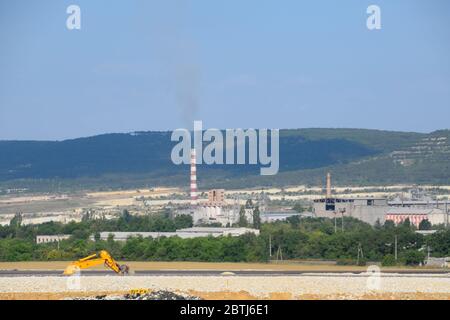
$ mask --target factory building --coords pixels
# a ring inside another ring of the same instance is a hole
[[[335,216],[340,217],[353,217],[373,225],[378,221],[384,224],[386,212],[389,208],[386,198],[326,198],[324,199],[320,199],[314,200],[313,213],[316,217],[323,217],[334,218]]]
[[[427,195],[424,191],[419,188],[414,188],[409,191],[409,194],[406,199],[399,197],[392,201],[388,202],[390,208],[386,215],[386,219],[393,221],[397,224],[409,219],[411,223],[417,226],[424,220],[428,220],[432,225],[443,224],[448,225],[449,215],[448,217],[450,200],[434,200]]]
[[[386,214],[386,220],[392,221],[396,224],[402,223],[407,219],[409,219],[410,223],[418,227],[423,220],[428,220],[432,225],[443,224],[448,223],[448,214],[446,215],[444,210],[434,208],[426,207],[421,208],[413,207],[390,207]]]
[[[225,201],[225,190],[223,189],[213,189],[208,191],[208,200],[207,205],[212,206],[222,206],[226,204]]]
[[[197,170],[196,165],[197,161],[195,149],[191,149],[190,176],[190,206],[187,208],[178,210],[177,215],[186,214],[192,216],[194,225],[205,224],[218,223],[224,226],[231,225],[237,221],[238,215],[234,207],[227,204],[225,198],[225,189],[213,189],[208,191],[208,201],[202,203],[198,201],[197,176]]]
[[[115,241],[126,241],[127,239],[135,237],[150,238],[156,239],[162,237],[174,237],[176,236],[185,239],[202,237],[206,237],[213,236],[211,237],[228,236],[240,236],[249,233],[259,235],[259,230],[247,228],[238,228],[196,227],[191,228],[186,228],[177,230],[174,232],[100,232],[100,240],[107,240],[111,235]],[[93,234],[90,238],[93,242],[95,238]]]
[[[419,200],[405,200],[395,199],[397,200],[389,201],[389,206],[391,207],[404,208],[432,208],[439,209],[445,212],[448,212],[450,208],[450,201],[448,200],[434,200],[430,199],[424,200],[417,199]]]
[[[292,210],[288,210],[284,211],[272,211],[261,213],[261,222],[269,222],[267,223],[278,221],[284,221],[289,218],[297,216],[302,217],[310,216],[310,214],[306,213],[299,213]]]
[[[46,243],[58,242],[62,240],[65,240],[70,238],[70,235],[37,235],[36,238],[36,242],[37,244]]]
[[[378,221],[383,224],[385,220],[385,215],[388,208],[387,198],[340,198],[332,196],[331,181],[331,174],[327,173],[326,193],[326,197],[321,199],[314,200],[313,213],[316,217],[325,217],[329,218],[340,217],[353,217],[373,225]]]
[[[187,214],[192,216],[194,225],[209,224],[219,224],[223,226],[230,226],[238,221],[239,217],[239,209],[236,209],[236,205],[231,205],[226,202],[224,189],[213,189],[208,191],[208,200],[205,202],[198,202],[196,184],[192,181],[196,181],[196,176],[191,174],[191,204],[189,208],[185,209],[181,209],[177,211],[177,214]],[[191,170],[191,172],[196,170]]]
[[[318,217],[326,217],[330,218],[346,216],[356,218],[372,225],[378,221],[383,224],[386,220],[390,220],[397,224],[409,219],[412,224],[418,227],[421,221],[428,220],[432,225],[441,224],[448,224],[449,217],[448,213],[449,201],[437,201],[429,199],[425,200],[415,198],[411,200],[399,200],[389,201],[385,198],[374,198],[370,197],[362,198],[341,198],[332,196],[331,181],[331,175],[327,174],[327,180],[326,197],[321,199],[314,200],[313,214]]]
[[[203,224],[219,223],[223,226],[230,225],[238,221],[239,215],[237,210],[232,206],[217,206],[199,205],[193,212],[193,221],[194,225]]]

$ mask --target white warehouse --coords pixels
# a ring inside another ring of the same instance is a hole
[[[195,227],[191,228],[188,228],[176,230],[175,232],[100,232],[100,240],[107,240],[110,235],[112,235],[115,241],[125,241],[131,237],[155,238],[166,237],[172,237],[177,236],[184,239],[202,237],[206,237],[210,236],[214,237],[225,236],[239,236],[248,233],[259,235],[259,230],[255,229],[245,228],[233,228],[211,227]],[[89,239],[94,240],[95,236],[93,234]]]

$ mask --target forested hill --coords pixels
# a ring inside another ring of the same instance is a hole
[[[437,131],[429,134],[356,129],[296,129],[280,131],[280,172],[277,176],[259,177],[259,166],[251,165],[235,165],[199,166],[199,175],[200,183],[225,186],[276,185],[322,182],[325,170],[331,170],[343,183],[358,184],[401,183],[405,182],[422,183],[450,183],[450,130]],[[160,184],[173,185],[179,183],[186,184],[189,178],[188,167],[184,165],[176,166],[170,160],[171,149],[176,144],[170,140],[171,132],[138,132],[127,134],[108,134],[62,141],[0,141],[0,182],[3,187],[17,187],[57,181],[73,185],[82,184],[116,187],[125,187]]]

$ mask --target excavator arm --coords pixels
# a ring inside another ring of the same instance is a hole
[[[107,251],[103,250],[97,254],[93,254],[89,256],[73,262],[64,270],[64,275],[71,275],[82,269],[86,269],[98,265],[103,264],[111,269],[118,274],[127,274],[130,268],[126,265],[119,265],[111,256]]]

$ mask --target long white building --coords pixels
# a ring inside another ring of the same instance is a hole
[[[162,237],[174,237],[176,236],[184,239],[202,237],[206,237],[210,236],[214,237],[225,236],[239,236],[248,233],[259,235],[259,230],[247,228],[232,228],[210,227],[195,227],[191,228],[179,229],[174,232],[100,232],[100,240],[107,240],[112,234],[114,241],[125,241],[129,238],[135,237],[150,238],[156,239]],[[91,235],[90,239],[94,240],[96,236]]]

